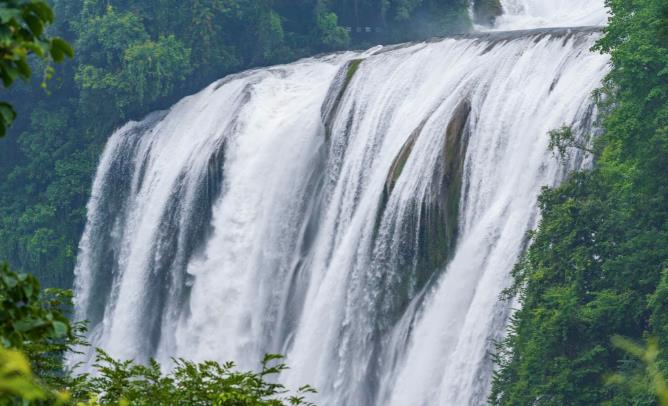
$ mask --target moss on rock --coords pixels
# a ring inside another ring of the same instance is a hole
[[[357,71],[358,71],[360,65],[363,60],[364,59],[354,59],[350,61],[349,60],[347,67],[346,81],[345,82],[343,88],[343,90],[345,90]]]
[[[341,68],[328,92],[328,98],[325,102],[322,108],[322,117],[325,128],[325,136],[328,141],[330,139],[332,127],[332,123],[338,111],[342,99],[348,87],[358,70],[364,59],[353,59],[349,61]]]
[[[467,124],[470,115],[471,107],[469,101],[463,101],[457,106],[444,132],[445,138],[439,160],[432,174],[432,188],[429,194],[408,213],[397,230],[399,241],[405,241],[406,245],[400,249],[401,254],[400,263],[413,267],[413,272],[403,274],[399,296],[408,301],[413,292],[421,290],[436,273],[444,268],[453,253],[457,239],[459,210],[463,180],[464,164],[468,143],[469,134]],[[423,122],[410,136],[395,159],[387,177],[381,208],[385,206],[412,152],[424,125]]]

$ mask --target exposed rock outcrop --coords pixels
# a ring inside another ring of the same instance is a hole
[[[325,127],[325,134],[328,140],[331,132],[332,121],[336,115],[341,101],[351,81],[358,70],[360,65],[363,61],[363,59],[354,59],[347,62],[339,71],[328,91],[328,95],[322,107],[321,112],[322,119]]]
[[[469,135],[467,124],[472,106],[465,100],[460,103],[453,113],[451,119],[444,132],[445,138],[439,161],[435,167],[432,176],[432,188],[427,196],[415,207],[414,212],[405,219],[401,228],[395,231],[399,240],[406,241],[406,245],[400,249],[399,261],[407,266],[413,266],[412,276],[405,276],[413,281],[404,281],[404,288],[409,290],[399,295],[410,296],[427,284],[434,274],[443,269],[454,250],[457,240],[459,206],[463,180],[463,171]],[[395,159],[386,179],[383,205],[386,204],[406,164],[423,129],[424,122],[410,136]]]
[[[494,24],[495,19],[503,13],[503,9],[501,4],[499,0],[475,0],[473,4],[474,23],[481,25],[486,25],[490,26]]]

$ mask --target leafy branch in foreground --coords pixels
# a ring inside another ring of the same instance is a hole
[[[23,404],[28,404],[31,402],[48,402],[54,404],[66,404],[69,400],[69,395],[65,392],[61,392],[53,391],[45,386],[39,379],[34,376],[28,358],[21,351],[11,350],[0,347],[0,405],[5,405],[16,404],[15,400],[21,399]]]
[[[308,385],[301,388],[295,394],[291,394],[283,385],[271,382],[272,378],[288,367],[280,362],[282,355],[265,355],[260,372],[236,372],[234,363],[229,362],[221,364],[211,361],[197,363],[180,359],[174,361],[174,366],[169,373],[163,374],[160,364],[153,360],[147,365],[137,364],[131,361],[122,361],[116,360],[103,351],[98,349],[95,367],[98,374],[94,376],[87,376],[71,389],[73,398],[82,402],[92,398],[100,405],[114,405],[124,402],[128,402],[133,405],[152,405],[156,404],[175,405],[211,405],[268,406],[299,405],[308,406],[313,404],[305,400],[306,395],[316,391]]]
[[[314,406],[306,400],[306,395],[317,392],[308,385],[300,388],[293,394],[280,384],[271,382],[272,378],[288,367],[280,362],[282,356],[269,354],[264,357],[261,370],[257,372],[237,372],[233,363],[220,364],[212,361],[196,363],[180,359],[175,361],[171,372],[164,374],[159,363],[153,360],[147,365],[136,364],[132,361],[118,361],[99,349],[97,353],[94,375],[85,374],[71,379],[66,387],[58,391],[51,389],[32,373],[27,357],[19,351],[0,348],[0,405],[24,404],[85,405],[97,406],[110,405],[202,405],[225,406]]]
[[[71,292],[52,289],[42,292],[39,282],[34,276],[12,272],[6,264],[0,263],[0,345],[7,348],[11,347],[30,351],[33,346],[55,340],[73,340],[74,336],[69,320],[63,311],[63,307],[71,298]]]
[[[74,53],[70,45],[62,39],[57,37],[51,38],[45,34],[46,27],[54,22],[54,12],[44,0],[0,0],[0,78],[5,88],[10,87],[17,78],[28,80],[33,73],[29,63],[29,56],[33,55],[43,60],[61,62],[67,57],[73,58]],[[7,129],[15,119],[16,114],[12,106],[5,102],[0,102],[0,137],[4,136]],[[52,74],[52,70],[47,67],[46,80]]]
[[[645,368],[645,373],[639,373],[631,377],[621,374],[615,374],[608,379],[609,384],[625,385],[631,389],[643,392],[653,393],[661,406],[668,406],[668,383],[662,374],[658,364],[658,359],[660,352],[658,344],[656,340],[650,340],[646,346],[642,346],[629,339],[619,336],[612,337],[612,344],[623,351],[641,361]]]
[[[85,328],[84,323],[71,323],[67,317],[71,310],[72,291],[49,289],[42,291],[36,277],[11,272],[6,264],[0,264],[0,406],[17,404],[134,405],[199,405],[234,406],[311,406],[306,397],[316,391],[309,386],[303,386],[293,393],[275,381],[276,376],[287,368],[280,355],[265,355],[259,372],[238,372],[232,362],[221,364],[211,361],[197,363],[180,359],[174,361],[170,372],[164,373],[164,368],[153,359],[147,366],[130,361],[116,360],[102,350],[98,350],[93,374],[74,375],[64,363],[64,356],[75,348],[88,345],[82,338]]]
[[[549,144],[549,149],[562,160],[567,160],[570,156],[571,150],[575,149],[583,151],[593,155],[597,152],[586,143],[577,139],[571,127],[565,126],[558,129],[553,130],[548,133],[550,141]]]

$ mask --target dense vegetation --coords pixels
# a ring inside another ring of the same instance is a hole
[[[465,30],[469,25],[465,0],[197,0],[186,2],[175,0],[54,0],[56,22],[51,31],[69,41],[76,50],[75,62],[61,67],[50,82],[48,94],[37,86],[18,85],[5,96],[13,102],[19,114],[18,119],[0,145],[0,256],[18,270],[37,274],[46,286],[70,287],[78,240],[82,231],[89,189],[101,149],[112,130],[129,119],[138,119],[152,110],[165,108],[180,98],[229,73],[254,66],[286,62],[303,56],[376,42],[396,41]],[[36,72],[44,71],[41,61],[32,61]]]
[[[177,359],[170,373],[164,374],[159,364],[154,361],[145,366],[128,361],[118,361],[99,350],[95,366],[98,373],[93,376],[86,374],[75,376],[66,368],[64,360],[65,354],[87,345],[81,338],[86,326],[81,323],[71,324],[67,316],[71,306],[69,292],[55,289],[43,291],[34,276],[12,273],[5,264],[0,264],[0,405],[43,404],[120,405],[182,405],[259,406],[310,405],[304,398],[315,390],[306,385],[293,393],[279,384],[271,383],[272,377],[287,367],[280,362],[281,356],[268,355],[262,360],[260,372],[237,372],[233,363],[219,364],[215,362],[195,363]]]
[[[656,405],[654,370],[668,372],[668,357],[665,352],[653,355],[652,368],[645,368],[642,362],[610,339],[617,335],[641,342],[655,337],[659,348],[668,349],[668,3],[664,0],[608,0],[614,16],[595,48],[612,56],[613,67],[601,92],[602,125],[605,132],[593,148],[597,158],[593,170],[576,174],[559,188],[544,191],[540,200],[543,218],[526,255],[514,271],[516,286],[510,294],[518,293],[523,307],[514,316],[509,337],[500,345],[498,360],[500,368],[495,379],[491,403],[501,405],[591,405],[606,402],[616,405]],[[568,131],[559,131],[564,143],[552,142],[567,154]],[[610,378],[613,373],[635,384],[627,386],[609,384],[621,380]]]

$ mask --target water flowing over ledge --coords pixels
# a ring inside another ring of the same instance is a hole
[[[518,30],[529,28],[566,27],[587,26],[606,26],[609,15],[604,0],[499,0],[504,14],[496,18],[494,24],[493,30]]]
[[[91,320],[91,342],[116,356],[144,360],[152,356],[166,362],[172,356],[194,359],[236,360],[242,367],[254,367],[264,352],[286,353],[291,367],[280,379],[292,386],[308,383],[319,388],[319,405],[455,405],[484,403],[491,375],[490,349],[503,332],[511,304],[499,300],[499,292],[509,284],[509,272],[525,245],[526,232],[536,225],[536,200],[542,186],[557,184],[568,172],[587,164],[586,156],[576,155],[564,166],[547,151],[547,131],[570,124],[581,137],[590,133],[597,113],[590,96],[607,71],[608,57],[588,51],[599,34],[595,28],[479,34],[307,59],[288,65],[259,69],[228,77],[185,99],[169,110],[123,126],[109,140],[97,171],[76,271],[76,304],[79,318]]]

